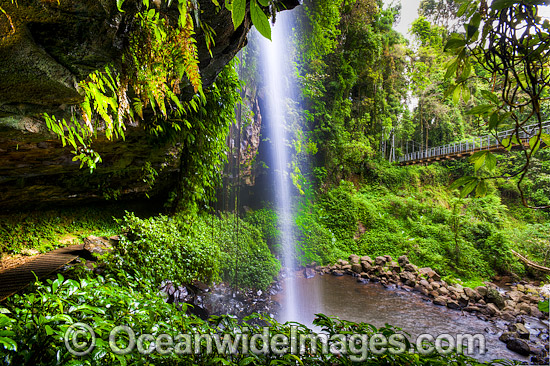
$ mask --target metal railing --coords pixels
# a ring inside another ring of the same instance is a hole
[[[496,136],[488,135],[463,142],[458,142],[409,153],[404,155],[399,158],[400,163],[430,159],[440,157],[465,153],[472,153],[478,151],[483,151],[498,148],[503,148],[500,143],[504,139],[511,137],[515,133],[515,129],[511,129],[504,131],[498,132]],[[522,141],[527,140],[534,136],[538,133],[539,128],[538,123],[524,127],[519,133],[519,137]],[[542,125],[543,132],[550,133],[550,121],[546,121]]]

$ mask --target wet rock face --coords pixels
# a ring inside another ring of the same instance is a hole
[[[94,148],[101,153],[103,161],[91,175],[87,168],[79,169],[79,162],[73,161],[72,148],[62,146],[61,142],[46,132],[40,130],[40,122],[36,120],[34,125],[30,121],[28,126],[37,126],[37,132],[28,129],[18,130],[0,129],[0,202],[4,211],[17,211],[25,209],[35,209],[50,208],[55,205],[86,203],[116,198],[132,199],[142,198],[147,190],[151,197],[169,190],[173,184],[179,166],[177,162],[177,147],[153,142],[146,135],[145,131],[139,128],[128,129],[126,141],[111,142],[101,138],[94,142]],[[152,189],[148,185],[144,180],[146,173],[144,169],[146,162],[150,162],[152,168],[160,173]]]
[[[160,291],[165,294],[167,303],[184,304],[188,304],[193,306],[186,308],[189,313],[194,314],[203,319],[207,319],[212,315],[234,315],[240,320],[253,313],[260,313],[274,315],[271,313],[279,311],[279,304],[269,298],[282,290],[280,283],[274,283],[267,291],[257,290],[237,291],[223,283],[214,285],[211,287],[198,283],[181,286],[177,286],[167,280],[161,287]]]
[[[91,72],[119,58],[133,26],[135,13],[142,4],[142,0],[128,0],[124,2],[125,13],[118,12],[115,0],[23,0],[15,2],[5,0],[0,3],[5,13],[0,13],[0,116],[19,114],[29,115],[35,113],[52,112],[60,106],[80,103],[82,98],[75,85]],[[204,86],[211,85],[220,71],[246,43],[246,37],[252,24],[248,15],[241,26],[234,30],[231,18],[231,13],[223,6],[218,10],[211,0],[199,0],[202,22],[209,25],[215,32],[212,57],[207,47],[202,29],[195,29],[201,73]],[[170,18],[177,19],[178,11],[173,3],[171,9],[164,9]],[[298,0],[283,0],[285,7],[291,9],[298,5]],[[164,0],[161,6],[166,7]]]
[[[45,108],[56,107],[63,104],[77,104],[83,99],[76,89],[76,82],[86,77],[88,73],[113,60],[122,51],[122,38],[127,17],[123,16],[116,9],[115,2],[88,0],[73,1],[63,0],[59,1],[40,1],[3,1],[2,6],[6,14],[0,18],[0,28],[3,32],[0,41],[0,114],[24,114],[40,112]]]
[[[177,162],[177,147],[151,140],[140,128],[129,127],[126,133],[126,141],[111,142],[101,137],[94,143],[94,149],[100,153],[103,161],[92,175],[87,169],[79,169],[79,162],[73,161],[72,148],[63,146],[47,129],[40,116],[46,112],[60,117],[71,113],[73,106],[82,102],[82,96],[77,89],[77,83],[93,71],[119,58],[132,27],[133,18],[142,0],[125,0],[123,13],[117,11],[116,0],[0,0],[0,5],[5,12],[0,12],[0,202],[3,209],[12,211],[40,208],[35,205],[70,204],[102,200],[106,198],[130,199],[143,198],[150,187],[144,180],[146,161],[159,175],[150,195],[165,194],[173,187],[179,166]],[[251,22],[248,13],[241,27],[234,30],[230,12],[223,7],[217,10],[211,0],[198,0],[201,10],[201,21],[210,26],[216,34],[211,56],[206,46],[202,30],[198,29],[196,35],[202,80],[205,87],[211,85],[221,70],[245,44]],[[285,7],[290,9],[298,5],[298,0],[283,0]],[[175,7],[166,11],[170,18],[177,17],[178,12]],[[191,91],[184,88],[183,93],[191,96]]]

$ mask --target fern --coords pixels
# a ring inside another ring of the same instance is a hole
[[[149,9],[149,0],[142,0],[145,9],[136,15],[135,21],[138,25],[130,36],[129,45],[124,52],[120,63],[123,67],[117,68],[110,65],[89,75],[88,79],[78,84],[84,93],[85,99],[81,105],[79,118],[73,117],[69,120],[58,121],[54,116],[44,115],[48,128],[59,136],[64,146],[68,143],[74,148],[75,160],[81,160],[81,166],[86,163],[92,171],[101,159],[98,153],[90,149],[92,138],[99,131],[103,131],[108,139],[123,138],[126,124],[136,122],[136,118],[143,120],[143,109],[149,106],[155,114],[159,114],[166,120],[172,111],[181,115],[198,108],[197,104],[205,101],[201,79],[192,13],[199,14],[198,3],[192,0],[178,0],[179,17],[177,26],[172,26],[163,15],[155,9]],[[181,81],[185,76],[199,97],[198,102],[194,100],[183,104],[179,99]],[[213,43],[212,28],[201,24],[197,21],[205,31],[209,50]],[[162,127],[153,123],[149,130],[157,134],[162,132]],[[121,13],[124,0],[116,0],[117,7]],[[131,103],[127,93],[136,96]]]

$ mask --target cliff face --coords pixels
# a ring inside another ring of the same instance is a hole
[[[45,112],[61,115],[83,100],[76,84],[91,72],[116,59],[122,51],[127,34],[131,31],[133,17],[142,0],[125,0],[123,14],[118,11],[113,0],[0,0],[0,78],[0,206],[5,210],[32,207],[37,204],[73,202],[110,196],[130,197],[143,194],[148,188],[147,174],[149,170],[144,164],[149,160],[152,168],[160,173],[153,193],[167,190],[172,184],[177,167],[174,147],[150,140],[139,128],[130,128],[125,142],[110,142],[100,138],[93,146],[102,154],[103,162],[91,176],[87,169],[79,169],[79,163],[72,161],[71,149],[62,145],[47,129],[39,116]],[[196,40],[198,45],[201,76],[205,87],[211,85],[220,71],[246,43],[246,39],[251,23],[249,15],[238,29],[233,29],[230,12],[223,8],[217,10],[211,0],[200,0],[201,21],[212,27],[216,35],[211,57],[207,49],[202,31],[197,30]],[[284,0],[284,6],[289,9],[298,5],[297,0]]]

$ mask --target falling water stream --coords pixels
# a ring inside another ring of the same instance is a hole
[[[271,138],[274,169],[277,175],[277,182],[275,192],[275,198],[282,238],[283,259],[283,265],[291,274],[294,267],[295,249],[295,243],[292,232],[291,183],[288,172],[289,154],[285,138],[287,126],[285,119],[286,114],[287,97],[291,95],[292,87],[296,90],[297,86],[292,84],[291,79],[286,77],[292,71],[291,66],[289,42],[293,21],[293,12],[287,11],[278,14],[276,23],[273,28],[271,41],[262,38],[261,53],[263,69],[266,74],[266,96],[267,118],[271,126]],[[283,321],[296,319],[297,307],[294,280],[287,281],[286,291],[288,295],[285,299],[281,316]]]

